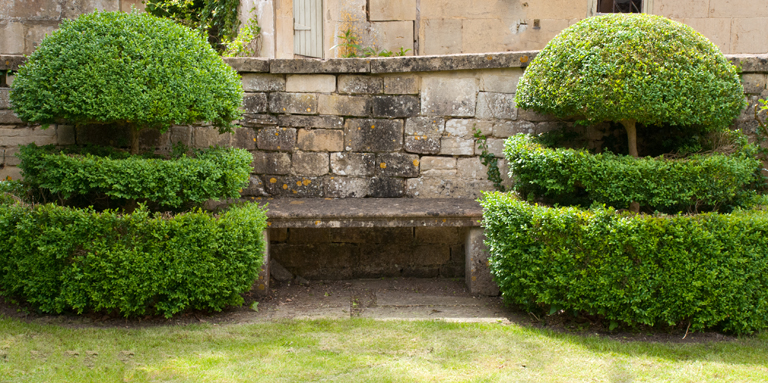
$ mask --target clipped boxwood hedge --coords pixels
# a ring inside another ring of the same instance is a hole
[[[576,187],[583,187],[587,194],[587,203],[596,202],[619,208],[626,208],[633,201],[651,209],[674,213],[681,211],[697,211],[708,208],[715,210],[725,205],[736,206],[755,193],[747,187],[757,180],[757,172],[763,165],[755,158],[756,148],[743,142],[741,151],[731,155],[713,154],[692,156],[674,160],[648,157],[638,158],[607,153],[594,155],[584,150],[542,147],[531,135],[519,134],[507,140],[504,151],[510,167],[510,175],[515,179],[515,189],[525,196],[532,192],[534,196],[548,196],[561,203],[573,202],[567,198],[577,192]]]
[[[692,330],[716,327],[734,333],[750,333],[768,327],[768,215],[763,211],[737,211],[731,214],[708,213],[697,215],[654,216],[620,213],[612,209],[599,208],[588,211],[572,208],[552,208],[532,205],[502,193],[489,193],[482,199],[485,233],[490,253],[491,270],[506,302],[525,306],[532,310],[570,310],[601,316],[610,321],[649,325],[689,323]]]
[[[169,160],[139,156],[104,148],[83,149],[79,148],[57,149],[52,145],[40,147],[32,144],[20,148],[19,156],[25,182],[34,187],[45,189],[66,199],[76,195],[86,195],[90,193],[102,193],[110,197],[153,201],[162,206],[176,208],[188,203],[200,204],[210,199],[229,198],[238,198],[240,189],[247,187],[251,171],[252,155],[245,149],[212,149],[198,152],[195,157],[184,156]]]
[[[219,311],[226,306],[243,304],[240,294],[250,289],[261,268],[265,246],[262,233],[266,226],[266,216],[263,208],[254,204],[235,206],[219,216],[197,210],[173,216],[159,213],[152,214],[142,207],[131,214],[123,215],[110,211],[99,213],[89,209],[74,209],[51,204],[30,206],[5,198],[0,206],[0,294],[24,300],[43,312],[56,314],[69,309],[81,313],[89,311],[117,312],[127,317],[155,312],[167,317],[186,309],[201,309]]]

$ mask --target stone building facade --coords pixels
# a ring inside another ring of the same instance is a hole
[[[539,50],[555,35],[573,23],[607,9],[605,4],[614,0],[241,0],[240,17],[243,23],[250,17],[256,17],[262,29],[259,45],[261,58],[295,58],[304,35],[319,46],[312,57],[335,58],[344,53],[343,49],[331,48],[344,41],[338,37],[348,31],[356,36],[361,46],[396,52],[402,48],[409,55],[429,55]],[[632,0],[639,3],[641,12],[665,16],[690,25],[714,42],[727,54],[758,54],[768,52],[768,2],[749,0]],[[96,9],[129,11],[132,7],[143,9],[141,0],[4,0],[0,6],[0,54],[29,54],[46,34],[54,30],[63,18],[73,18]],[[307,11],[316,14],[319,20],[315,24],[301,25],[298,21]]]

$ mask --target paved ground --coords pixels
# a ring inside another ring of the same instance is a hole
[[[260,301],[257,307],[259,311],[246,314],[252,320],[343,318],[356,317],[382,319],[440,319],[450,321],[485,322],[507,322],[511,313],[503,307],[500,297],[473,297],[468,291],[463,280],[439,279],[379,279],[373,280],[328,281],[311,281],[308,286],[299,285],[281,286],[272,290],[269,298]]]

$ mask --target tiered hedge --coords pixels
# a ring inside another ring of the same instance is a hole
[[[764,211],[737,211],[731,214],[708,213],[697,215],[656,216],[622,213],[610,208],[598,208],[586,211],[575,208],[552,208],[528,204],[509,194],[488,193],[483,200],[485,233],[491,256],[491,268],[505,300],[510,303],[523,305],[532,310],[545,310],[552,313],[562,309],[602,316],[609,321],[651,325],[689,323],[692,330],[714,327],[737,333],[749,333],[768,327],[768,217]]]
[[[104,311],[119,313],[125,316],[160,314],[168,317],[186,309],[220,310],[226,306],[242,304],[243,299],[240,294],[250,289],[261,268],[265,246],[262,233],[266,226],[265,210],[254,203],[237,206],[218,216],[198,210],[175,215],[149,213],[143,206],[130,214],[123,215],[113,211],[96,212],[90,209],[74,209],[51,204],[30,206],[16,201],[6,193],[0,204],[0,293],[16,299],[21,299],[45,313]]]
[[[115,198],[146,200],[155,202],[162,206],[176,208],[188,203],[199,204],[211,199],[228,198],[238,198],[240,190],[247,186],[251,170],[252,155],[245,149],[211,149],[199,152],[193,157],[183,156],[170,160],[140,156],[105,148],[76,148],[58,149],[51,145],[41,147],[31,144],[21,147],[19,154],[24,180],[30,185],[67,198],[77,195],[86,195],[90,193],[99,193]]]
[[[535,197],[547,196],[560,203],[581,202],[587,205],[596,202],[619,208],[626,208],[633,201],[644,207],[665,212],[716,210],[725,206],[738,206],[755,193],[746,186],[756,181],[757,172],[763,165],[755,158],[756,148],[745,141],[741,143],[741,150],[731,155],[713,154],[692,156],[673,160],[661,158],[637,158],[607,153],[593,155],[587,151],[559,148],[547,148],[537,143],[533,135],[519,134],[506,141],[504,151],[510,167],[510,173],[515,181],[515,189],[524,196],[531,194]],[[585,189],[586,197],[581,201],[575,198],[577,187]]]

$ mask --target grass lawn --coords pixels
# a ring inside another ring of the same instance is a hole
[[[629,381],[768,381],[768,333],[721,342],[690,344],[623,342],[599,336],[580,336],[500,324],[463,324],[439,322],[388,322],[356,319],[332,321],[292,321],[237,325],[199,325],[128,329],[70,328],[53,325],[30,324],[14,319],[0,318],[0,382],[256,382],[334,381],[349,382],[380,382],[547,381],[551,382],[600,381],[614,382]]]

